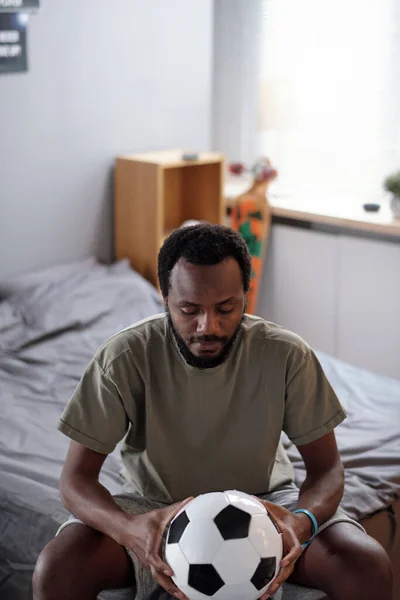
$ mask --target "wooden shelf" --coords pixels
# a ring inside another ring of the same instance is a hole
[[[149,163],[156,164],[166,169],[179,167],[189,167],[194,165],[213,164],[219,164],[224,157],[219,153],[211,152],[200,152],[197,159],[193,161],[182,160],[182,155],[184,151],[179,149],[174,149],[172,150],[161,151],[142,154],[127,155],[119,157],[129,160],[132,160]]]
[[[208,152],[200,153],[197,160],[185,161],[181,159],[184,150],[173,150],[144,154],[117,156],[115,170],[115,254],[117,259],[128,258],[133,268],[157,286],[157,257],[159,249],[167,234],[189,219],[202,220],[214,223],[224,223],[225,207],[223,195],[224,159],[221,154]]]

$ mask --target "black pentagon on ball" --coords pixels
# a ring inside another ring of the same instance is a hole
[[[211,596],[217,592],[224,584],[224,582],[212,564],[191,564],[189,567],[188,584],[196,590],[208,596]]]
[[[190,521],[185,511],[183,511],[170,525],[167,537],[167,543],[169,544],[178,543],[182,536],[186,528]]]
[[[276,569],[276,559],[277,558],[273,557],[261,559],[251,579],[251,583],[254,585],[257,590],[260,590],[268,584],[274,578]]]
[[[224,540],[244,538],[248,536],[251,517],[251,515],[234,506],[230,505],[224,509],[213,519],[220,532]]]

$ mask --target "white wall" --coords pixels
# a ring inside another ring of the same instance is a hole
[[[113,3],[106,0],[42,0],[40,13],[31,16],[28,34],[29,73],[0,75],[0,277],[95,254],[106,261],[112,257],[112,167],[115,156],[120,153],[175,147],[206,149],[210,147],[213,28],[213,0],[119,0]]]
[[[338,296],[337,303],[338,319],[337,353],[344,361],[359,363],[371,370],[379,369],[380,372],[400,379],[400,240],[397,244],[378,241],[355,239],[343,236],[340,241],[339,252],[340,262],[338,288],[341,292]]]
[[[283,225],[274,225],[266,255],[258,302],[258,314],[298,333],[314,348],[371,371],[400,379],[400,242],[379,241],[372,239],[362,239],[343,234],[325,233],[300,229]]]
[[[258,301],[258,311],[265,319],[274,321],[298,333],[313,346],[331,354],[336,354],[336,317],[337,259],[336,237],[280,225],[273,225],[261,282]]]

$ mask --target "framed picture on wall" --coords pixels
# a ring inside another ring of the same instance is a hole
[[[40,6],[40,0],[0,0],[0,12],[12,12],[21,10],[24,11],[38,10]]]
[[[23,72],[28,70],[27,51],[26,43],[27,41],[27,28],[29,17],[26,13],[5,13],[0,15],[0,74],[6,73]]]

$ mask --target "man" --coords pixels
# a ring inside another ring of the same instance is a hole
[[[187,599],[172,582],[172,572],[161,556],[161,545],[166,526],[188,498],[207,492],[234,488],[261,497],[283,532],[284,554],[280,572],[268,591],[272,595],[286,579],[322,589],[334,600],[391,600],[392,574],[387,554],[360,526],[337,510],[343,491],[343,470],[333,430],[346,416],[311,349],[298,336],[278,326],[245,314],[252,263],[243,239],[229,227],[203,224],[177,229],[165,241],[158,258],[158,274],[166,312],[136,324],[115,335],[100,348],[86,370],[59,423],[59,429],[72,439],[61,477],[60,490],[65,505],[73,515],[43,551],[36,566],[33,582],[35,600],[94,600],[101,590],[136,585],[136,597],[141,600],[159,585],[181,600]],[[105,458],[125,436],[121,452],[127,481],[122,494],[114,497],[99,483],[98,477]],[[282,429],[299,448],[308,474],[299,492],[293,482],[290,466],[283,456],[279,442]]]

